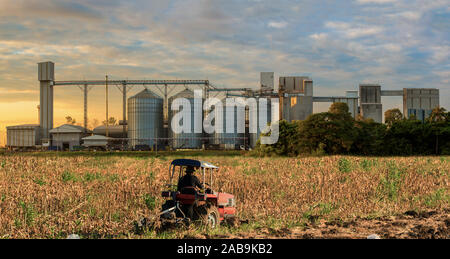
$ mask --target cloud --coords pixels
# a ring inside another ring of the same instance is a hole
[[[406,12],[401,12],[392,14],[388,14],[387,16],[393,18],[400,18],[406,20],[412,21],[416,21],[422,18],[422,13],[418,11],[404,11]]]
[[[29,18],[33,17],[45,19],[46,18],[60,17],[69,18],[96,20],[101,18],[101,14],[86,5],[81,4],[77,2],[61,1],[24,0],[0,0],[0,6],[3,6],[0,10],[0,16],[9,16]]]
[[[392,3],[396,2],[396,0],[356,0],[357,3],[362,4],[381,4]]]
[[[317,33],[310,35],[310,39],[311,38],[314,40],[320,41],[324,40],[328,38],[328,35],[325,33]]]
[[[278,22],[272,21],[271,21],[268,23],[268,27],[272,28],[281,29],[282,29],[288,26],[288,23],[283,21]]]
[[[337,33],[342,35],[347,38],[351,39],[368,36],[375,35],[380,33],[384,30],[381,26],[358,25],[342,22],[327,22],[325,25],[327,28],[334,29]]]
[[[446,45],[447,46],[432,46],[431,48],[432,54],[430,59],[430,63],[441,63],[443,62],[449,65],[450,55],[450,46]]]

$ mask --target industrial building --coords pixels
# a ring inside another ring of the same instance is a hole
[[[49,133],[51,137],[51,146],[59,150],[73,150],[81,146],[82,137],[83,138],[90,135],[91,131],[83,127],[75,125],[65,124],[61,126],[50,130],[49,129]]]
[[[23,125],[11,126],[7,127],[7,147],[12,148],[10,149],[14,148],[25,149],[34,147],[41,144],[40,138],[41,134],[40,129],[40,125],[36,124],[27,124]]]
[[[82,138],[83,142],[82,146],[87,148],[89,149],[98,150],[96,149],[104,150],[108,150],[108,146],[109,148],[112,144],[113,138],[100,135],[93,135],[91,136]]]
[[[360,84],[359,88],[360,108],[361,112],[359,113],[365,118],[370,118],[379,123],[382,123],[382,109],[381,96],[394,96],[403,97],[403,115],[408,118],[414,115],[419,120],[423,121],[428,118],[432,110],[440,105],[439,102],[439,89],[411,88],[405,88],[402,90],[382,90],[380,85],[374,84]]]
[[[99,126],[93,129],[93,133],[94,135],[107,136],[113,138],[127,138],[128,134],[128,130],[126,124],[125,127],[125,132],[125,134],[123,129],[124,127],[124,126],[120,125],[110,125],[107,127],[104,125],[100,126]]]
[[[407,88],[400,90],[383,90],[380,84],[360,84],[358,90],[347,91],[344,96],[314,96],[314,83],[312,78],[304,76],[280,76],[278,80],[278,92],[275,88],[275,79],[274,72],[261,72],[259,89],[245,88],[217,88],[207,80],[107,80],[89,80],[55,81],[55,63],[49,62],[38,63],[38,78],[40,85],[39,125],[30,124],[7,127],[7,146],[11,149],[31,148],[40,146],[58,150],[77,150],[82,146],[88,148],[100,147],[104,149],[155,150],[168,148],[177,149],[197,149],[213,146],[223,149],[251,148],[255,147],[262,130],[257,126],[257,133],[250,132],[249,118],[255,119],[263,124],[272,122],[275,117],[289,121],[304,120],[313,113],[313,104],[320,102],[332,103],[341,102],[347,103],[351,114],[355,119],[358,115],[382,123],[382,101],[382,96],[403,96],[403,114],[408,117],[412,116],[423,121],[431,114],[431,110],[439,105],[439,89]],[[202,90],[204,99],[221,95],[221,99],[231,97],[255,98],[257,100],[264,98],[279,100],[278,116],[274,116],[274,110],[270,100],[266,107],[259,107],[255,116],[248,107],[241,110],[235,106],[225,107],[222,111],[214,109],[216,118],[228,118],[215,124],[216,133],[195,132],[195,128],[211,111],[195,116],[194,111],[197,104],[194,100],[194,90]],[[88,113],[87,97],[90,89],[95,86],[106,87],[106,118],[108,118],[108,86],[116,86],[122,93],[123,118],[118,125],[105,125],[95,128],[92,132],[87,129]],[[82,88],[84,99],[84,127],[65,124],[54,129],[53,120],[53,89],[65,86]],[[181,97],[195,108],[191,112],[191,133],[176,133],[178,126],[170,123],[176,112],[172,112],[173,101]],[[142,91],[127,99],[127,94],[132,87],[145,87]],[[245,121],[245,133],[237,131],[238,123]],[[262,114],[268,114],[268,121],[259,121]],[[226,128],[232,128],[235,132],[229,132]],[[227,110],[233,112],[227,115]]]

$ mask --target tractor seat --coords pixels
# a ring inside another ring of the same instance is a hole
[[[190,187],[183,187],[180,192],[181,194],[196,195],[197,193],[197,192],[194,187],[188,186]]]

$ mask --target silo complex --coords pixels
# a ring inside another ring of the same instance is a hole
[[[130,140],[130,147],[137,150],[137,147],[148,146],[153,149],[156,148],[156,138],[163,138],[164,125],[163,118],[163,110],[164,100],[147,89],[143,90],[143,91],[128,99],[128,137]],[[158,148],[162,148],[161,146],[163,141],[158,141]]]
[[[202,148],[202,139],[203,135],[202,133],[203,111],[202,102],[195,103],[195,99],[194,92],[187,89],[174,96],[169,99],[170,108],[169,111],[169,138],[171,138],[171,144],[174,149],[198,149]],[[181,132],[185,122],[172,122],[172,120],[177,113],[183,116],[183,118],[190,118],[190,123],[189,132]],[[172,105],[174,101],[181,98],[185,99],[182,101],[183,107],[178,111],[172,111]],[[200,133],[195,131],[195,124],[200,125]],[[185,106],[190,106],[190,111],[185,109],[184,105]],[[199,114],[195,114],[198,110]]]

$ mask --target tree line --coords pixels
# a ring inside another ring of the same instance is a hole
[[[83,126],[81,123],[77,122],[77,120],[71,116],[67,116],[65,117],[67,125],[68,124],[82,126]],[[88,128],[93,129],[100,125],[99,121],[98,119],[94,119],[91,121],[88,120]],[[113,118],[115,117],[110,117],[108,120],[108,124],[109,126],[113,126],[118,125],[117,119]],[[102,124],[104,127],[107,123],[107,121],[105,119],[103,122],[102,120]]]
[[[288,122],[283,120],[279,122],[280,135],[278,143],[271,145],[263,145],[258,142],[254,152],[260,155],[273,155],[296,156],[303,154],[323,155],[328,154],[382,155],[450,155],[450,113],[443,108],[437,107],[433,110],[429,118],[422,122],[413,117],[405,118],[399,109],[392,109],[385,112],[385,123],[377,123],[370,119],[365,119],[360,116],[356,119],[350,114],[348,105],[344,103],[333,103],[328,112],[313,114],[303,121]]]

